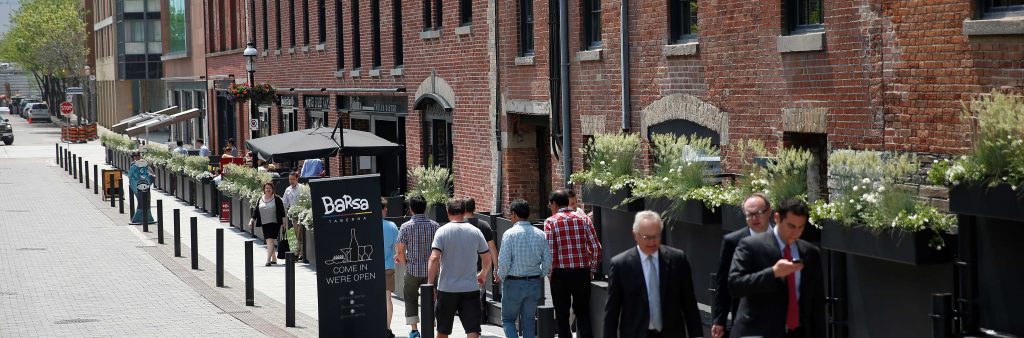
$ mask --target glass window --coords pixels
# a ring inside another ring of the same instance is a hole
[[[125,31],[126,36],[125,37],[126,42],[145,42],[145,21],[126,21],[125,24],[128,27]]]
[[[807,31],[823,30],[823,0],[787,0],[788,22],[787,28],[791,34]]]
[[[263,49],[265,50],[269,49],[269,22],[268,24],[269,18],[269,13],[268,0],[263,0],[262,5],[263,3],[263,14],[262,19],[263,27]]]
[[[318,0],[318,43],[322,44],[326,44],[327,35],[326,18],[326,0]]]
[[[302,0],[304,25],[303,34],[303,45],[308,46],[310,39],[310,16],[308,0]]]
[[[587,48],[597,48],[602,45],[601,28],[601,4],[600,0],[582,0],[583,4],[584,46]]]
[[[149,33],[150,37],[149,36],[149,41],[161,41],[161,33],[162,35],[161,26],[161,22],[156,20],[149,21],[150,25]]]
[[[683,42],[694,39],[698,33],[697,19],[698,7],[698,0],[669,0],[670,6],[670,42]]]
[[[981,0],[984,8],[985,12],[1015,12],[1019,11],[1024,12],[1024,0]]]
[[[472,21],[472,0],[459,0],[460,8],[460,26],[470,25]]]
[[[361,67],[360,35],[359,12],[359,0],[352,0],[351,3],[352,8],[351,11],[352,37],[353,69],[357,69]]]
[[[279,51],[282,47],[282,25],[281,23],[283,15],[279,15],[282,13],[281,8],[281,1],[274,1],[276,8],[276,13],[279,13],[276,16],[276,47]]]
[[[423,15],[424,31],[428,31],[432,29],[433,25],[431,20],[432,18],[432,14],[431,8],[432,0],[423,0]]]
[[[289,22],[289,36],[290,42],[289,46],[293,48],[296,44],[296,29],[295,25],[296,19],[295,0],[289,0],[290,21]]]
[[[340,70],[344,69],[345,65],[344,56],[344,37],[343,24],[342,20],[343,16],[342,7],[342,0],[335,0],[335,7],[337,12],[335,15],[335,19],[336,37],[338,49],[337,52],[337,69]]]
[[[534,54],[534,19],[533,0],[520,0],[519,32],[520,42],[520,55],[530,55]]]
[[[402,13],[402,7],[401,0],[392,0],[393,20],[392,19],[393,28],[392,26],[393,34],[394,64],[396,67],[404,64],[404,57],[402,31],[402,22],[403,18]]]
[[[372,67],[376,69],[381,66],[381,49],[380,26],[379,24],[373,24],[371,27]],[[380,0],[370,0],[371,10],[371,22],[376,23],[380,23]]]

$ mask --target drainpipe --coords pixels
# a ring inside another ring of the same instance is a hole
[[[500,5],[499,1],[493,0],[494,12],[493,29],[494,35],[495,71],[495,122],[494,127],[496,140],[497,162],[496,195],[494,208],[492,210],[491,214],[503,213],[503,147],[501,126],[502,106],[500,86],[501,82],[501,73],[500,32],[500,17],[499,13]]]
[[[627,132],[631,129],[630,98],[630,72],[629,61],[630,51],[629,47],[628,0],[621,0],[620,23],[620,36],[621,46],[620,50],[621,54],[620,59],[621,75],[621,86],[622,90],[621,97],[621,128],[623,132]]]
[[[565,188],[570,188],[570,178],[572,171],[571,152],[571,133],[569,83],[569,72],[568,21],[568,0],[559,0],[559,41],[561,69],[560,68],[561,114],[562,140],[562,153],[563,181]]]

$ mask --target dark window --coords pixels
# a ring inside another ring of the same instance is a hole
[[[451,169],[453,164],[453,157],[451,156],[453,151],[452,134],[452,123],[442,119],[431,119],[422,122],[423,138],[423,165],[429,167],[438,166]]]
[[[433,0],[423,0],[423,15],[424,31],[432,30],[433,27],[432,22],[432,14],[431,8]]]
[[[520,0],[519,34],[520,42],[520,55],[532,55],[534,52],[534,23],[533,18],[534,14],[533,5],[533,0]]]
[[[788,20],[787,24],[787,28],[790,34],[823,29],[823,0],[787,0],[787,16]]]
[[[219,33],[219,42],[218,40],[219,51],[223,51],[227,49],[227,37],[226,22],[227,17],[228,16],[224,15],[225,11],[225,5],[224,0],[220,0],[222,1],[218,1]]]
[[[295,0],[289,0],[289,8],[290,14],[289,29],[290,47],[294,47],[296,44],[296,19]]]
[[[251,5],[249,6],[250,10],[250,18],[249,22],[251,22],[251,26],[250,35],[252,37],[254,44],[257,38],[257,24],[256,17],[257,19],[256,13],[257,9],[255,0],[250,0]]]
[[[601,4],[600,0],[583,0],[583,16],[584,46],[587,48],[594,48],[602,46],[601,27]]]
[[[352,35],[353,69],[357,69],[361,67],[361,53],[360,49],[361,43],[360,39],[359,6],[359,0],[352,0],[351,3],[352,7],[351,11]]]
[[[230,49],[238,49],[239,37],[240,35],[238,31],[239,27],[238,24],[239,11],[235,6],[233,8],[234,2],[226,3],[226,8],[230,16],[230,19],[228,23],[229,27],[230,34],[227,39],[231,39],[227,44]],[[244,27],[243,30],[244,33]]]
[[[392,0],[393,20],[392,18],[393,29],[394,59],[394,64],[396,67],[404,64],[402,21],[402,7],[401,0]]]
[[[216,22],[215,3],[212,1],[208,1],[207,4],[208,10],[208,16],[207,14],[208,22],[208,27],[216,27]],[[212,31],[207,34],[207,45],[209,52],[216,52],[216,35]]]
[[[263,49],[265,50],[269,49],[269,34],[268,23],[269,13],[268,0],[263,0],[263,14],[262,19],[263,27]]]
[[[282,17],[281,13],[283,13],[281,9],[281,1],[275,0],[276,14],[277,12],[276,19],[276,47],[279,51],[282,47],[282,25],[281,23]]]
[[[472,0],[459,0],[460,6],[460,26],[468,25],[472,23]]]
[[[1024,0],[980,0],[984,13],[993,13],[1004,14],[1008,12],[1024,12]]]
[[[303,32],[303,44],[308,47],[310,38],[310,14],[308,6],[308,0],[303,0],[302,4],[303,6],[304,29]]]
[[[442,0],[433,0],[433,7],[434,11],[433,12],[434,20],[433,27],[435,30],[439,30],[442,28],[443,18],[443,11]]]
[[[322,44],[326,44],[327,35],[326,18],[326,0],[318,0],[318,43]]]
[[[372,68],[379,68],[381,65],[381,48],[380,25],[379,26],[380,18],[380,0],[370,0],[371,10],[371,20],[374,24],[371,27],[372,60]]]
[[[345,64],[344,57],[344,38],[343,21],[342,0],[336,0],[335,3],[336,8],[335,21],[336,34],[337,46],[337,69],[340,70],[344,69]]]
[[[682,42],[694,39],[698,33],[697,19],[698,7],[698,0],[669,0],[670,8],[670,42]]]

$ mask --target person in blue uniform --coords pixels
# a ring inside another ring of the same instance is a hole
[[[152,182],[153,176],[150,172],[147,164],[141,160],[141,155],[138,151],[132,152],[133,161],[130,166],[128,171],[129,187],[134,194],[137,200],[137,208],[135,211],[130,224],[142,224],[143,216],[143,209],[145,211],[148,224],[155,224],[152,212],[149,208],[148,202],[149,198],[149,186]],[[141,184],[145,184],[144,189],[140,189]]]

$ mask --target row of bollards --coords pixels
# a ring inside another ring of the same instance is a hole
[[[90,181],[90,162],[57,143],[55,147],[56,162],[59,166],[80,183],[84,183],[87,190],[92,187],[94,194],[100,195],[100,186],[105,184],[100,179],[101,174],[98,165],[92,165],[92,177]],[[286,327],[295,327],[295,257],[292,251],[286,254],[285,278],[286,294]],[[103,186],[104,193],[103,198],[109,198],[111,208],[117,207],[120,214],[125,214],[125,199],[119,173],[109,173],[105,169],[103,175],[109,186]],[[245,301],[247,306],[255,306],[253,245],[255,240],[245,240]],[[130,221],[135,215],[136,210],[141,210],[143,232],[149,232],[149,220],[150,192],[139,192],[139,205],[136,209],[136,192],[128,188],[129,196]],[[216,228],[216,271],[216,287],[225,287],[224,274],[224,228]],[[190,217],[190,251],[191,269],[199,270],[198,235],[198,217]],[[175,207],[172,211],[174,257],[181,257],[181,210]],[[163,200],[156,200],[156,212],[157,242],[164,245],[164,215]],[[431,320],[430,327],[433,327],[432,307],[430,315]]]

